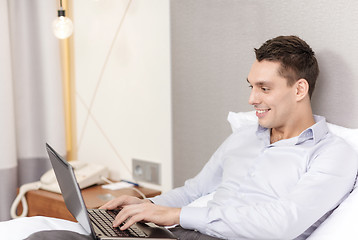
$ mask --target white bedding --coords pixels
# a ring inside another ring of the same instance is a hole
[[[13,220],[0,222],[0,232],[2,236],[1,239],[7,239],[20,240],[26,238],[30,235],[35,232],[49,230],[64,230],[73,231],[82,234],[87,234],[80,224],[75,222],[54,218],[45,217],[41,217],[37,216],[38,217],[28,217],[15,219]]]
[[[322,223],[311,235],[308,239],[311,240],[354,240],[358,239],[358,229],[357,225],[358,221],[358,188],[355,189],[348,197],[331,215],[331,216]]]

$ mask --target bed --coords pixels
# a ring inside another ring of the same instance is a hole
[[[308,239],[311,240],[326,240],[349,239],[358,239],[358,228],[355,226],[358,219],[358,189],[355,187],[351,193],[334,211],[316,230]],[[77,223],[59,219],[44,217],[27,217],[4,222],[0,222],[0,231],[5,239],[23,239],[35,232],[46,230],[68,230],[83,234],[86,234],[83,228]],[[241,127],[246,125],[255,124],[257,120],[254,112],[231,113],[227,116],[233,131],[237,131]],[[329,124],[330,131],[343,138],[358,152],[358,129],[352,129],[346,128],[333,124]],[[197,200],[190,205],[194,206],[204,206],[212,197],[213,193],[212,193]],[[23,229],[20,231],[17,229]]]

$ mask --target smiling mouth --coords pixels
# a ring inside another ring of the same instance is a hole
[[[256,109],[256,116],[259,118],[261,118],[265,116],[270,110],[271,109]]]

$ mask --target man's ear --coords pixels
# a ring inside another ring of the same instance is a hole
[[[303,99],[307,96],[308,96],[309,89],[309,85],[307,81],[307,80],[302,78],[302,79],[297,80],[295,85],[296,87],[296,97],[297,101],[301,101]]]

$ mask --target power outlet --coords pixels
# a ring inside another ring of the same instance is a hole
[[[142,181],[146,182],[160,185],[161,183],[160,178],[161,180],[161,166],[159,163],[155,163],[147,161],[136,159],[132,159],[132,170],[133,178],[138,181]]]

